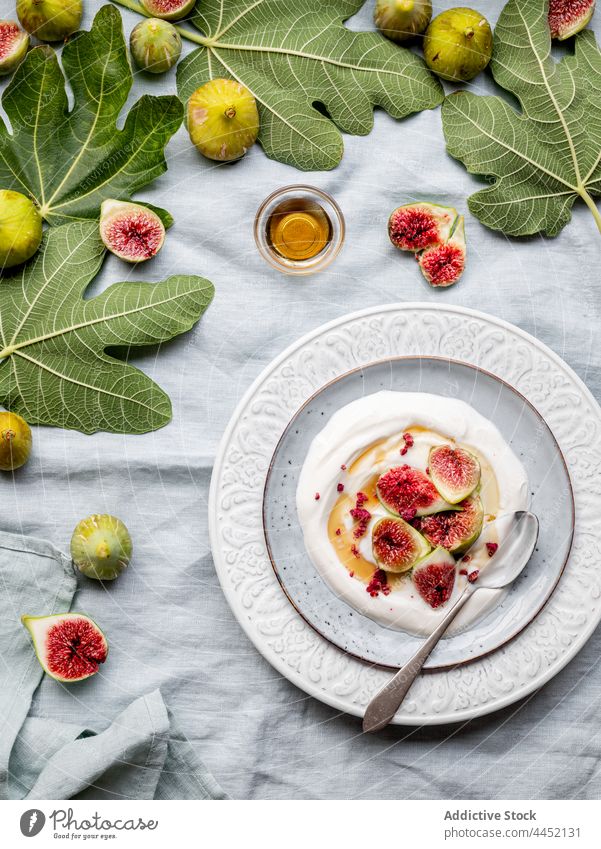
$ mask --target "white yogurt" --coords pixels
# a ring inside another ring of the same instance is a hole
[[[301,471],[297,493],[297,509],[306,547],[319,573],[337,595],[354,608],[385,626],[424,636],[430,634],[465,586],[466,577],[458,574],[452,596],[443,607],[433,609],[418,594],[409,575],[387,596],[371,597],[362,581],[351,578],[329,539],[328,524],[330,514],[339,496],[336,485],[343,482],[346,492],[357,493],[374,473],[382,473],[391,467],[406,463],[424,470],[431,445],[452,440],[474,450],[492,469],[498,488],[498,516],[529,508],[528,481],[524,468],[495,426],[465,402],[431,394],[382,391],[356,400],[337,411],[312,442]],[[500,602],[505,591],[482,589],[468,602],[447,633],[452,634],[462,630]],[[503,538],[502,523],[487,527],[486,518],[481,537],[470,551],[469,571],[485,568],[489,559],[485,546],[486,540]],[[390,514],[380,505],[369,506],[372,517],[368,531],[357,543],[361,555],[377,568],[371,549],[371,529],[377,520]],[[349,471],[341,471],[342,464],[349,468],[374,443],[390,439],[383,447],[383,455],[376,465],[361,466],[351,475]],[[425,429],[441,436],[415,431],[415,444],[404,457],[399,457],[399,441],[403,433],[413,427]],[[345,520],[347,529],[353,525],[350,515]]]

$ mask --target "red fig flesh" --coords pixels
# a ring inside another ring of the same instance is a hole
[[[377,564],[386,571],[400,573],[412,569],[416,563],[428,553],[430,546],[418,531],[402,519],[383,518],[375,525],[372,535],[372,549]]]
[[[418,261],[423,274],[432,287],[450,287],[459,280],[465,268],[466,248],[464,224],[464,217],[460,216],[453,233],[447,241],[424,250],[418,257]]]
[[[443,548],[438,547],[429,555],[414,569],[412,577],[415,586],[421,597],[434,609],[443,605],[450,597],[454,587],[456,571],[455,561],[451,554]]]
[[[466,499],[476,488],[480,480],[480,465],[477,459],[468,451],[458,446],[448,445],[439,445],[431,448],[429,454],[429,467],[430,477],[437,490],[445,500],[452,504],[456,504]]]
[[[461,512],[442,512],[435,515],[427,516],[420,520],[419,527],[421,532],[432,546],[442,547],[453,553],[461,553],[467,550],[476,540],[482,531],[483,519],[483,507],[479,497],[471,497],[460,503]]]
[[[150,15],[157,18],[170,21],[175,20],[180,20],[193,10],[196,0],[141,0],[143,6]]]
[[[0,75],[8,74],[18,66],[25,56],[29,45],[29,37],[14,21],[2,20],[0,23]]]
[[[549,22],[552,39],[564,40],[583,30],[591,20],[595,7],[595,0],[550,0],[549,7]]]
[[[411,521],[415,517],[427,516],[445,510],[453,509],[451,505],[445,502],[429,478],[421,470],[405,465],[400,467],[396,467],[381,475],[377,483],[377,495],[383,506],[392,513],[401,517],[407,521]]]
[[[38,660],[47,674],[59,681],[68,683],[82,680],[91,676],[98,672],[100,664],[106,661],[108,653],[108,644],[102,631],[93,621],[83,614],[67,613],[40,617],[23,616],[22,621],[32,637]]]
[[[389,219],[388,228],[389,236],[393,245],[401,250],[415,252],[448,240],[457,213],[454,209],[432,204],[420,202],[402,206],[393,211]]]

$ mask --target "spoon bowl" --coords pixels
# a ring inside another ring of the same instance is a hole
[[[428,639],[422,645],[413,656],[383,688],[376,694],[367,707],[363,722],[363,731],[368,732],[379,731],[389,724],[430,654],[464,605],[480,589],[499,589],[513,582],[520,574],[530,559],[537,543],[539,530],[539,521],[535,515],[526,511],[518,511],[496,519],[495,525],[502,541],[490,561],[481,571],[473,583],[468,583],[463,592]]]
[[[534,550],[538,539],[539,527],[538,518],[532,513],[525,511],[519,511],[499,518],[496,522],[502,542],[487,566],[480,573],[477,581],[473,586],[474,590],[486,588],[493,589],[500,589],[513,582],[523,570]]]

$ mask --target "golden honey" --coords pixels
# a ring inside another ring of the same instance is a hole
[[[327,247],[332,237],[332,227],[329,217],[321,206],[314,201],[302,198],[291,198],[281,202],[272,212],[267,222],[267,242],[281,256],[290,261],[301,261],[313,259]]]

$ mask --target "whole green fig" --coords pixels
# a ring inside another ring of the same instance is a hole
[[[130,39],[130,49],[136,65],[141,69],[151,73],[160,74],[170,70],[178,61],[181,53],[182,45],[181,38],[174,26],[167,21],[156,18],[149,18],[138,23],[131,32]]]
[[[443,79],[451,81],[470,81],[488,65],[492,56],[493,36],[491,28],[485,17],[475,10],[463,7],[445,10],[432,20],[426,32],[423,45],[425,61],[429,68]]]
[[[39,248],[42,237],[42,219],[34,203],[23,194],[10,190],[0,190],[0,271],[20,264],[28,260]]]
[[[128,531],[123,522],[114,516],[94,514],[79,522],[73,533],[71,541],[71,556],[76,567],[88,577],[103,581],[115,579],[128,566],[132,552],[132,542]]]
[[[17,15],[23,27],[31,34],[36,36],[39,40],[49,42],[62,40],[77,30],[80,25],[83,7],[82,0],[17,0]]]

